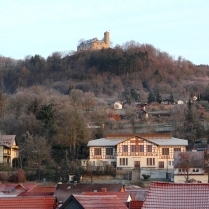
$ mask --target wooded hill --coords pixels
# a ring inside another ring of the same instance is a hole
[[[106,95],[111,96],[120,93],[128,87],[132,87],[138,91],[145,101],[149,91],[159,92],[163,95],[168,95],[172,91],[176,99],[186,99],[190,94],[197,95],[203,93],[209,80],[209,66],[197,66],[181,57],[175,59],[166,52],[162,52],[150,45],[140,45],[132,41],[127,43],[122,46],[117,46],[112,49],[103,49],[99,51],[93,51],[75,52],[74,54],[63,57],[61,53],[56,52],[49,56],[45,59],[39,55],[28,56],[23,60],[15,60],[10,58],[0,57],[1,88],[7,93],[15,93],[18,89],[27,88],[34,85],[50,86],[65,94],[68,93],[69,88],[79,89],[85,92],[91,91],[97,96]]]
[[[140,45],[132,41],[127,43],[122,46],[117,46],[111,49],[96,51],[92,51],[76,52],[63,57],[61,53],[56,52],[49,56],[45,59],[39,55],[30,56],[26,56],[24,60],[16,60],[9,58],[0,56],[0,131],[4,134],[13,134],[17,135],[18,142],[22,153],[24,166],[30,166],[37,161],[37,156],[44,156],[39,159],[39,164],[50,165],[53,160],[60,164],[61,159],[68,159],[79,159],[88,157],[88,151],[86,147],[88,140],[98,137],[102,137],[109,132],[116,122],[109,117],[108,110],[113,108],[113,102],[119,99],[123,100],[128,103],[127,111],[129,115],[130,123],[135,124],[135,113],[131,103],[133,101],[147,102],[152,98],[158,98],[158,102],[163,99],[170,98],[175,101],[180,100],[186,101],[192,96],[197,96],[208,101],[209,97],[208,85],[209,81],[209,66],[197,66],[186,60],[181,57],[175,59],[165,52],[162,52],[150,45]],[[208,116],[203,114],[205,112],[206,106],[199,110],[195,107],[191,106],[187,115],[193,115],[193,123],[185,118],[191,118],[184,115],[184,108],[178,108],[174,110],[171,117],[175,119],[175,136],[183,138],[195,127],[195,132],[190,138],[194,140],[203,133],[205,133],[201,125],[201,119],[208,120]],[[90,128],[91,124],[100,128],[96,130]],[[36,156],[31,155],[30,150],[36,150]],[[184,127],[189,127],[185,132]],[[61,163],[66,164],[67,160]],[[107,105],[111,101],[111,106]],[[138,124],[143,121],[137,121]],[[186,122],[189,121],[189,126]]]

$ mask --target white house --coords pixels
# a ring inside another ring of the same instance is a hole
[[[99,166],[107,164],[112,164],[118,169],[134,169],[141,168],[160,169],[173,169],[174,151],[185,151],[188,144],[188,140],[181,139],[172,137],[170,134],[126,134],[120,135],[112,134],[107,136],[104,138],[88,141],[89,153],[89,158],[88,163],[93,166]],[[84,159],[85,164],[82,162],[83,167],[88,162]]]
[[[6,163],[10,165],[12,168],[13,160],[15,159],[16,159],[16,161],[19,156],[19,148],[17,144],[16,135],[1,135],[0,138],[0,163]]]
[[[174,155],[174,183],[185,183],[186,179],[187,174],[188,176],[190,181],[195,181],[201,183],[208,183],[208,174],[205,173],[204,164],[204,151],[189,151],[185,152],[175,152]]]
[[[114,104],[114,109],[118,110],[121,109],[122,109],[122,103],[118,101],[117,100]]]

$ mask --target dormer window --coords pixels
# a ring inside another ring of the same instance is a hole
[[[193,171],[194,172],[199,172],[199,169],[198,168],[194,168]]]

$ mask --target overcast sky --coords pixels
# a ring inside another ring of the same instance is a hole
[[[132,40],[141,44],[150,44],[161,51],[167,52],[176,59],[181,56],[195,64],[209,64],[209,0],[109,0],[28,0],[0,0],[0,55],[17,59],[23,59],[28,55],[33,55],[38,54],[46,58],[54,52],[58,52],[76,50],[79,40],[82,38],[86,40],[96,37],[101,40],[105,31],[110,31],[110,36],[113,48],[117,44],[121,45]]]

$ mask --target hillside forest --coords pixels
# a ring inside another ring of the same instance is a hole
[[[117,132],[115,124],[123,122],[113,119],[112,112],[114,101],[121,101],[126,109],[126,123],[147,123],[139,118],[135,119],[135,113],[138,111],[134,103],[148,103],[147,108],[149,110],[168,108],[171,112],[170,119],[174,128],[172,135],[181,138],[186,138],[193,142],[198,138],[208,134],[207,126],[209,119],[207,111],[209,107],[209,66],[204,65],[196,66],[192,62],[181,57],[175,58],[149,44],[141,44],[131,41],[121,46],[117,45],[113,48],[94,51],[73,52],[64,56],[59,52],[55,52],[45,58],[37,54],[32,56],[26,56],[24,60],[16,60],[9,57],[0,56],[0,128],[1,134],[16,135],[21,152],[21,162],[16,162],[19,166],[27,168],[37,164],[50,166],[62,169],[62,165],[68,165],[69,161],[88,158],[87,142],[92,139],[103,137],[107,134]],[[170,100],[169,106],[162,104],[165,99]],[[180,99],[185,103],[181,106],[175,105]],[[135,129],[131,127],[126,133],[134,133]],[[194,96],[198,99],[193,101]]]

